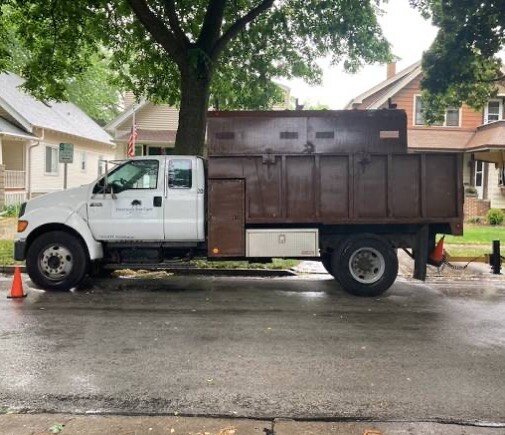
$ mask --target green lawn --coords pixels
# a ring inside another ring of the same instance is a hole
[[[446,236],[445,241],[448,244],[482,244],[491,245],[493,240],[502,240],[505,244],[505,226],[490,226],[480,225],[464,224],[464,235],[460,237],[456,236]]]
[[[0,265],[10,265],[14,263],[13,256],[13,248],[14,242],[11,240],[0,240]]]
[[[445,241],[445,247],[448,253],[453,257],[457,256],[474,257],[481,256],[491,252],[492,240],[500,240],[505,243],[505,226],[496,226],[480,225],[464,224],[464,236],[446,236]]]

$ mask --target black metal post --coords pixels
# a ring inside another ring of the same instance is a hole
[[[501,274],[501,267],[502,263],[500,245],[500,241],[498,240],[494,240],[493,243],[493,251],[490,260],[493,275],[494,274]]]

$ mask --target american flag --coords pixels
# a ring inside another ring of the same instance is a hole
[[[127,153],[127,157],[134,157],[135,155],[135,145],[138,134],[136,125],[134,123],[132,126],[130,135],[128,141]]]

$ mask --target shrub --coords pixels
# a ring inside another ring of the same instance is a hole
[[[481,224],[485,223],[485,218],[481,216],[472,216],[467,219],[467,223],[476,224]]]
[[[19,213],[20,205],[18,204],[14,205],[5,206],[1,212],[0,211],[0,216],[7,217],[17,217]]]
[[[501,225],[505,219],[505,215],[503,211],[500,209],[490,209],[487,214],[487,219],[489,224],[492,225]]]

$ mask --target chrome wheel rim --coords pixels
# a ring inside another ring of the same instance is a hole
[[[73,268],[73,257],[68,249],[64,246],[55,242],[44,249],[39,257],[38,265],[41,273],[47,278],[52,281],[61,281],[67,277],[71,272]]]
[[[358,282],[365,284],[372,284],[378,281],[383,276],[385,269],[385,263],[384,256],[376,249],[369,247],[362,247],[364,248],[357,249],[351,256],[349,260],[349,269],[352,276]]]

